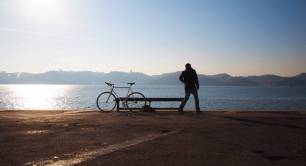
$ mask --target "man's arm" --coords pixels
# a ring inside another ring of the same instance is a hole
[[[183,84],[184,82],[183,71],[179,77],[179,79]]]
[[[196,88],[199,90],[199,83],[197,74],[195,70],[194,69],[195,79]]]

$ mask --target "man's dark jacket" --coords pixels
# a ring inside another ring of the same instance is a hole
[[[185,88],[188,89],[199,89],[199,84],[197,74],[195,70],[191,68],[192,69],[187,69],[181,73],[180,78],[179,76],[180,81],[184,83],[185,84]]]

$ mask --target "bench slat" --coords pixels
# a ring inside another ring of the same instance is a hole
[[[163,102],[170,102],[174,101],[178,102],[182,102],[184,98],[156,98],[152,97],[146,98],[132,98],[120,97],[116,99],[117,105],[117,111],[121,110],[120,109],[120,105],[119,102],[122,101],[144,101],[144,100],[149,102],[149,106],[152,101]],[[176,110],[179,108],[167,107],[160,107],[158,108],[154,108],[152,109],[167,110]],[[143,109],[141,108],[130,108],[133,109]]]
[[[166,102],[171,101],[180,101],[180,102],[185,98],[145,98],[146,101],[151,101],[149,102],[154,101]],[[122,97],[118,98],[118,100],[125,101],[130,101],[134,100],[139,101],[144,101],[144,98],[129,98]]]

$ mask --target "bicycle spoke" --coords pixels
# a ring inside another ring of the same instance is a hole
[[[128,97],[126,102],[127,104],[127,106],[130,111],[134,111],[138,110],[138,111],[143,109],[146,103],[144,95],[138,92],[135,92],[131,93]]]

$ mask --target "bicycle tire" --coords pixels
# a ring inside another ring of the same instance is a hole
[[[108,112],[114,110],[114,107],[115,109],[117,103],[116,102],[116,96],[110,92],[104,92],[100,94],[99,94],[96,100],[96,104],[99,110],[104,112]]]
[[[142,93],[138,92],[134,92],[130,94],[129,94],[127,98],[126,104],[127,108],[128,109],[133,112],[136,111],[141,111],[144,107],[146,105],[146,101],[145,97]],[[136,100],[133,100],[134,99]]]

